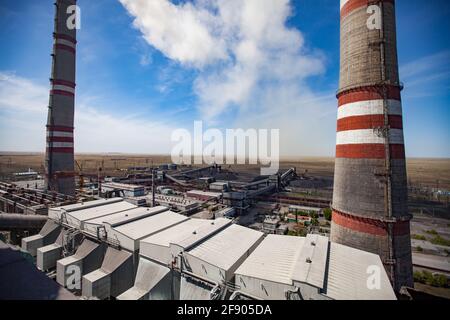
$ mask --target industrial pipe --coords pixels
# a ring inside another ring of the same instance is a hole
[[[41,229],[47,221],[47,216],[34,215],[14,214],[0,214],[0,230],[23,229]]]

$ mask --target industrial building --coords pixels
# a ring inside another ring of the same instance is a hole
[[[222,197],[222,193],[214,192],[210,192],[198,190],[191,190],[187,192],[186,191],[186,196],[191,198],[196,199],[201,201],[205,201],[218,200]]]
[[[102,217],[97,218],[89,220],[83,223],[82,230],[95,236],[99,236],[106,237],[106,231],[104,225],[117,226],[142,219],[168,210],[168,207],[159,206],[157,207],[149,208],[147,207],[135,208],[128,210],[115,213]]]
[[[289,205],[288,211],[290,212],[288,213],[295,213],[302,212],[310,214],[310,213],[314,213],[318,215],[320,214],[322,210],[321,208],[304,206],[294,205]]]
[[[310,300],[334,299],[339,300],[358,300],[362,299],[377,300],[395,300],[396,298],[386,273],[381,272],[380,289],[372,289],[367,286],[367,269],[375,267],[384,270],[380,258],[373,254],[334,243],[329,242],[328,238],[316,235],[309,235],[305,237],[294,237],[279,235],[268,235],[264,240],[241,266],[236,271],[235,283],[238,290],[233,294],[237,296],[241,295],[256,299],[285,300],[291,299]]]
[[[366,268],[370,266],[382,266],[380,259],[377,255],[330,242],[325,236],[309,235],[305,238],[273,235],[264,236],[264,233],[238,225],[225,218],[218,218],[214,220],[194,219],[172,212],[166,207],[137,207],[119,199],[104,199],[52,209],[50,219],[39,235],[23,239],[23,248],[37,252],[39,269],[46,273],[56,273],[56,282],[79,296],[88,298],[111,299],[331,299],[390,299],[395,298],[385,270],[380,267],[382,290],[370,290],[366,288],[367,279]],[[79,286],[73,289],[70,275],[73,268],[80,270]],[[271,289],[265,297],[261,288]],[[123,207],[126,203],[132,207]]]
[[[88,202],[84,196],[75,198],[74,147],[74,114],[76,31],[67,29],[64,19],[69,5],[75,4],[77,0],[56,0],[55,26],[50,98],[47,123],[46,174],[46,192],[0,188],[0,204],[4,211],[32,215],[34,219],[13,217],[16,228],[28,223],[30,230],[40,229],[39,233],[21,239],[22,248],[36,265],[34,276],[42,281],[42,276],[55,279],[50,286],[56,297],[71,299],[75,297],[124,300],[151,299],[220,299],[337,300],[396,299],[395,293],[403,286],[412,286],[412,270],[409,219],[406,203],[406,174],[402,127],[402,117],[396,48],[395,1],[377,1],[341,0],[341,63],[334,188],[331,239],[316,234],[302,237],[280,235],[287,233],[289,224],[307,226],[312,217],[298,217],[297,212],[319,213],[329,205],[329,199],[289,197],[286,187],[296,175],[296,167],[272,176],[248,177],[240,181],[224,181],[221,167],[216,165],[168,174],[168,170],[178,170],[177,165],[164,164],[156,168],[134,167],[129,169],[153,172],[111,178],[104,184],[98,176],[97,185],[101,192]],[[286,221],[278,214],[259,212],[249,218],[249,226],[259,218],[260,227],[248,228],[238,224],[253,205],[259,201],[290,204]],[[367,6],[372,3],[380,6],[383,20],[381,29],[367,29]],[[200,219],[187,217],[201,208],[213,219]],[[374,289],[369,282],[371,271],[379,276]],[[125,182],[152,184],[152,194],[146,194],[146,187]],[[71,277],[73,269],[80,271],[80,279]],[[9,260],[0,266],[10,273]],[[169,186],[156,188],[156,180]],[[36,219],[36,215],[48,216],[48,220]],[[0,222],[9,222],[0,215]]]
[[[162,206],[166,206],[169,208],[175,209],[179,211],[186,212],[193,211],[201,206],[201,201],[191,198],[180,196],[176,196],[160,194],[155,194],[155,203]],[[150,193],[150,195],[145,196],[146,203],[151,206],[153,197]],[[166,190],[168,189],[163,189]]]
[[[163,212],[137,220],[121,224],[113,224],[105,223],[105,228],[106,238],[117,240],[121,247],[132,252],[139,250],[140,240],[146,237],[164,230],[189,219],[185,216],[176,213],[171,211],[163,211]],[[136,210],[145,210],[145,208],[137,208]]]
[[[100,199],[100,205],[95,206],[86,208],[81,206],[76,209],[63,209],[59,212],[49,210],[49,217],[62,222],[66,224],[71,227],[82,229],[83,223],[87,221],[105,216],[124,211],[136,208],[136,206],[119,198],[115,198],[113,202],[101,201]]]
[[[144,186],[121,183],[113,182],[107,183],[102,183],[101,188],[101,193],[107,195],[107,197],[113,196],[114,197],[137,197],[145,195],[145,190]]]
[[[230,225],[231,221],[223,218],[221,219],[210,220],[198,219],[190,219],[171,228],[141,240],[140,248],[140,255],[146,258],[168,266],[178,254],[192,247],[196,244],[215,233]]]
[[[340,71],[338,98],[338,112],[331,237],[331,241],[378,254],[382,260],[396,291],[403,286],[413,287],[410,223],[412,216],[408,213],[407,202],[407,183],[404,142],[403,137],[401,95],[402,85],[399,79],[396,38],[395,1],[375,1],[341,0]],[[379,27],[375,26],[368,27],[368,5],[379,6],[381,23]]]
[[[39,190],[18,187],[14,184],[0,182],[0,211],[7,213],[14,213],[28,215],[46,215],[48,211],[48,206],[59,206],[75,202],[75,198],[56,193],[49,193]]]
[[[201,277],[217,283],[231,281],[237,268],[263,239],[263,233],[244,227],[234,224],[232,224],[221,232],[215,235],[187,251],[183,255],[181,268]]]
[[[214,182],[210,184],[209,185],[209,189],[212,191],[224,192],[228,191],[229,187],[229,183],[225,181],[216,181],[218,182]]]

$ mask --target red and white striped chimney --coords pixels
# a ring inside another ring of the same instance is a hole
[[[46,172],[46,185],[48,190],[55,191],[62,194],[71,195],[75,195],[74,162],[74,110],[75,88],[76,46],[76,28],[70,28],[68,20],[72,11],[70,7],[76,5],[76,0],[56,0],[55,7],[56,7],[52,64],[51,89],[50,93],[47,125]]]
[[[395,0],[341,0],[340,71],[340,81],[338,95],[338,114],[331,240],[352,247],[379,254],[390,277],[395,290],[399,290],[402,286],[413,286],[410,234],[410,217],[407,207],[407,183],[402,119],[401,92],[402,87],[399,80],[396,41]]]

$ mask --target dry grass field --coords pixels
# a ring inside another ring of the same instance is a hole
[[[96,154],[76,154],[76,160],[83,169],[83,173],[90,173],[95,174],[98,167],[101,166],[105,174],[120,174],[119,169],[125,169],[132,166],[151,166],[170,162],[170,156],[158,155]],[[438,184],[440,188],[450,190],[450,159],[407,159],[408,179],[412,184],[430,187],[436,187]],[[39,172],[43,172],[44,168],[44,155],[41,153],[12,153],[2,152],[0,155],[0,176],[4,177],[14,172],[25,171],[30,168]],[[298,173],[304,173],[306,170],[308,175],[315,176],[332,177],[334,169],[334,158],[326,158],[310,157],[312,158],[288,159],[283,159],[280,165],[282,169],[290,167],[296,167]],[[259,167],[254,165],[232,165],[231,169],[238,172],[246,172],[257,175],[259,171]],[[227,164],[224,167],[228,168]]]

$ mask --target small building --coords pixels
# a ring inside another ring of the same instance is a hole
[[[281,235],[286,235],[288,232],[288,226],[286,225],[279,225],[276,230],[276,234]]]
[[[180,196],[167,195],[161,194],[155,194],[155,201],[158,205],[165,206],[169,208],[174,209],[181,211],[191,212],[200,207],[200,202],[197,200],[189,198],[185,198]],[[147,204],[152,205],[152,195],[148,195],[145,197],[147,200]]]
[[[205,183],[206,184],[210,184],[214,182],[215,180],[215,178],[213,177],[200,177],[198,180]]]
[[[225,181],[217,181],[219,182],[214,182],[209,185],[209,189],[213,191],[224,192],[228,191],[229,189],[229,183]]]
[[[116,196],[131,197],[135,197],[144,196],[145,192],[145,190],[144,186],[121,183],[111,182],[109,183],[105,183],[101,184],[101,190],[102,194],[104,194]]]
[[[170,195],[174,194],[174,190],[170,188],[166,188],[162,189],[160,193],[163,195]]]
[[[240,192],[224,192],[223,195],[223,204],[228,206],[231,207],[235,208],[238,214],[241,214],[250,207],[247,201],[247,195],[246,191],[242,191]]]
[[[28,171],[22,172],[13,173],[13,175],[15,179],[26,180],[34,180],[38,178],[38,172],[34,171],[30,168],[29,167]]]
[[[312,207],[295,205],[290,205],[288,211],[289,209],[289,213],[294,213],[303,212],[308,214],[317,213],[319,216],[322,210],[321,208]]]
[[[266,217],[263,223],[263,232],[267,234],[275,234],[278,226],[280,222],[280,219],[276,217]]]
[[[169,165],[167,164],[161,164],[160,166],[159,164],[159,169],[162,170],[169,170]]]
[[[312,218],[308,216],[303,216],[296,214],[289,214],[286,216],[286,220],[291,223],[299,223],[306,226],[312,223]]]
[[[221,217],[232,218],[236,216],[236,211],[234,208],[230,208],[228,207],[219,210],[215,212],[214,213],[214,218],[216,219]]]
[[[198,190],[191,190],[186,193],[186,196],[192,198],[202,201],[219,200],[222,196],[222,194],[221,193],[213,192],[209,192]]]

